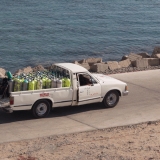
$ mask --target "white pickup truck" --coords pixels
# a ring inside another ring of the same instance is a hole
[[[104,106],[110,108],[116,106],[120,98],[118,97],[128,95],[127,84],[123,82],[105,75],[101,74],[92,74],[84,68],[78,65],[70,63],[59,63],[54,65],[57,66],[68,71],[70,77],[71,83],[70,87],[53,88],[36,90],[25,91],[11,92],[10,97],[8,101],[8,105],[1,104],[1,108],[5,111],[10,113],[14,111],[25,110],[31,110],[35,118],[40,118],[44,117],[48,115],[52,108],[64,106],[74,106],[88,104],[92,103],[103,102]]]

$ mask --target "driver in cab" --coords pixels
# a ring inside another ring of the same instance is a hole
[[[91,78],[89,75],[80,74],[79,77],[80,86],[91,85],[92,85]]]

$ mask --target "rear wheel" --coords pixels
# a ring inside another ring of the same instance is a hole
[[[105,107],[110,108],[112,108],[116,106],[119,101],[119,96],[118,92],[113,90],[113,91],[108,92],[104,98],[103,101],[103,105],[104,103]]]
[[[34,105],[32,109],[32,113],[35,118],[42,118],[47,116],[50,112],[51,108],[50,103],[46,100],[41,100],[37,101]]]

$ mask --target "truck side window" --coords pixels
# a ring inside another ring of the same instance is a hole
[[[93,83],[97,83],[90,75],[86,74],[79,74],[79,82],[80,86],[88,85],[92,85]]]

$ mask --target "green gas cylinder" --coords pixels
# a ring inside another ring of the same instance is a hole
[[[43,78],[42,81],[42,88],[45,89],[46,87],[46,78]]]
[[[42,89],[42,80],[38,79],[37,81],[37,85],[36,86],[37,90]]]
[[[47,78],[46,81],[46,88],[51,88],[51,79]]]
[[[35,82],[34,89],[35,90],[37,90],[37,79],[34,79],[34,84]]]
[[[35,90],[35,81],[33,80],[31,80],[29,81],[29,85],[28,89],[31,90]]]
[[[19,79],[15,79],[14,82],[15,80],[14,87],[14,92],[21,91],[22,89],[22,83],[23,81]]]
[[[70,79],[69,78],[65,78],[65,87],[70,87],[71,83]]]
[[[60,79],[62,80],[62,87],[65,87],[65,78]]]

